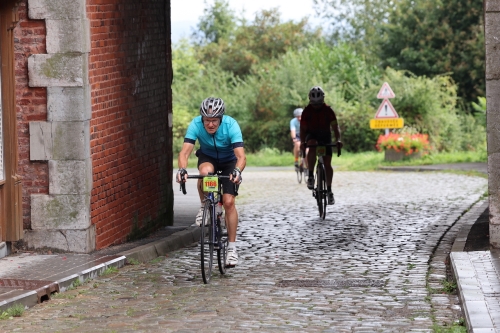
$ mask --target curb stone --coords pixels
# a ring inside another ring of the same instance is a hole
[[[488,200],[482,200],[477,203],[461,217],[461,228],[453,244],[450,256],[450,266],[453,277],[457,284],[458,293],[466,323],[468,332],[497,332],[493,319],[499,315],[491,312],[491,301],[496,297],[485,295],[485,288],[489,288],[493,279],[494,284],[498,284],[498,277],[500,272],[495,270],[491,251],[480,251],[464,252],[468,234],[475,222],[489,206]],[[477,265],[482,266],[478,270]],[[482,280],[486,278],[487,282]]]

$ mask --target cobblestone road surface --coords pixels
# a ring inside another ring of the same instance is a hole
[[[487,179],[462,175],[439,173],[337,172],[334,181],[336,204],[328,207],[326,221],[319,220],[314,200],[304,184],[297,184],[293,172],[247,172],[240,190],[239,207],[241,221],[238,234],[240,264],[223,277],[216,273],[210,285],[203,285],[198,267],[196,244],[146,264],[128,265],[115,273],[92,280],[73,290],[59,294],[49,301],[27,310],[22,317],[0,322],[0,332],[232,332],[247,331],[270,332],[431,332],[435,325],[450,325],[461,316],[457,297],[439,292],[446,274],[443,256],[434,256],[436,248],[445,249],[453,241],[443,236],[463,212],[481,197],[487,186]]]

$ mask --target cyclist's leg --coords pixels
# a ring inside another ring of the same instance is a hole
[[[303,158],[304,168],[307,169],[308,169],[308,162],[306,157],[305,156],[307,156],[309,149],[310,148],[306,148],[305,152],[304,160]]]
[[[311,147],[306,150],[307,162],[307,167],[309,171],[309,176],[311,177],[314,173],[314,169],[316,161],[316,147]],[[313,145],[317,144],[317,142],[315,138],[311,136],[307,135],[309,136],[306,139],[306,144],[309,145]]]
[[[298,166],[299,155],[300,149],[300,137],[298,136],[296,136],[294,143],[293,141],[294,146],[293,149],[295,165]]]
[[[324,156],[323,159],[325,167],[326,179],[326,181],[328,188],[332,188],[331,187],[333,176],[333,169],[331,165],[331,161],[332,157],[330,156]]]
[[[328,204],[332,206],[335,202],[334,195],[332,189],[333,169],[331,165],[331,159],[332,159],[331,155],[329,155],[323,157],[324,161],[326,177],[327,191]]]
[[[236,242],[237,231],[238,221],[238,215],[237,210],[235,204],[235,197],[233,194],[225,193],[223,195],[223,202],[225,214],[225,218],[228,234],[228,242]]]
[[[238,258],[236,251],[236,244],[238,221],[238,213],[235,204],[235,199],[238,194],[238,190],[239,186],[234,184],[228,179],[221,179],[223,191],[223,202],[225,214],[225,219],[228,236],[228,253],[226,263],[227,266],[231,267],[237,264]],[[234,162],[225,163],[218,166],[218,171],[220,171],[222,175],[228,175],[233,171],[237,161],[232,161]]]

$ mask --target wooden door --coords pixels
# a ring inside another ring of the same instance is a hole
[[[0,241],[16,241],[22,238],[23,234],[22,217],[22,200],[21,179],[16,173],[18,163],[17,140],[16,112],[15,91],[14,56],[14,28],[19,20],[17,11],[16,0],[1,0],[0,7],[0,61],[1,65],[0,70],[0,106],[1,110],[0,115]]]

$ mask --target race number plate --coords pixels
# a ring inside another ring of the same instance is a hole
[[[316,149],[316,155],[319,156],[325,156],[326,154],[326,146],[317,146]]]
[[[218,190],[218,177],[208,176],[203,178],[203,191],[206,192],[217,192]]]

